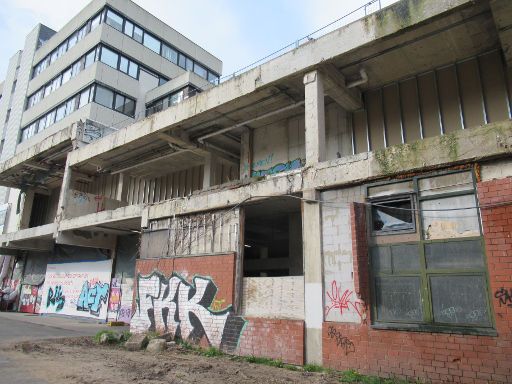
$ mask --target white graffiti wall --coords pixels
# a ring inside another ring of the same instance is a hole
[[[102,261],[75,262],[52,264],[48,264],[46,274],[45,281],[42,292],[42,300],[40,313],[69,315],[93,318],[102,320],[106,320],[108,308],[112,263],[111,259]]]

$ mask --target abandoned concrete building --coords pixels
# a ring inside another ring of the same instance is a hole
[[[379,375],[420,378],[435,382],[512,383],[512,160],[512,2],[505,0],[403,0],[313,40],[228,80],[219,82],[221,62],[188,41],[171,41],[172,30],[127,1],[94,1],[57,34],[40,26],[28,37],[26,49],[10,62],[24,96],[14,95],[0,166],[0,184],[8,188],[6,222],[0,239],[5,283],[21,289],[17,309],[128,322],[133,332],[157,331],[235,354],[263,356],[298,365],[309,363]],[[92,63],[88,80],[69,80],[76,96],[89,86],[96,87],[83,101],[78,96],[74,111],[55,124],[39,122],[57,105],[57,89],[28,110],[32,94],[80,56],[96,46],[112,48],[107,59]],[[51,63],[55,50],[87,22],[89,26],[68,64]],[[132,62],[159,76],[150,90],[128,74]],[[0,113],[5,113],[13,81],[13,75],[4,82]],[[89,28],[97,14],[101,15],[96,30]],[[54,75],[38,78],[55,66]],[[39,69],[48,56],[48,69]]]

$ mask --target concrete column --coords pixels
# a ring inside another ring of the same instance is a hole
[[[65,207],[68,197],[72,179],[72,170],[68,163],[69,157],[66,159],[66,164],[62,181],[57,210],[55,221],[58,224],[55,230],[54,237],[56,238],[58,234],[58,225],[65,215]]]
[[[19,229],[24,229],[29,228],[30,221],[35,193],[33,190],[27,190],[23,195],[23,203],[21,207],[20,218],[20,222]]]
[[[203,189],[208,188],[215,185],[217,176],[216,174],[217,164],[217,159],[215,155],[210,153],[206,156],[205,160],[203,180]]]
[[[242,180],[246,178],[251,178],[252,160],[252,130],[246,129],[243,133],[241,137],[240,162],[240,179]]]
[[[321,73],[317,70],[306,74],[304,78],[305,92],[305,139],[306,167],[325,160],[325,117],[324,94],[324,87]]]
[[[120,173],[122,174],[119,174],[118,186],[116,194],[116,200],[120,201],[121,202],[128,203],[129,178],[125,173]]]
[[[323,312],[323,278],[322,237],[320,203],[302,202],[303,225],[303,243],[304,265],[304,283],[305,303],[306,349],[306,363],[313,364],[322,364],[322,334]],[[320,200],[320,192],[310,189],[303,192],[304,199],[316,200]]]

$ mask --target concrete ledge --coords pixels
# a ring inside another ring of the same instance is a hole
[[[60,231],[64,231],[76,229],[80,229],[108,223],[121,222],[127,220],[140,218],[142,214],[142,205],[130,205],[132,206],[123,207],[113,210],[103,211],[69,219],[63,219],[60,223],[58,229]]]
[[[18,231],[0,235],[0,243],[15,241],[25,240],[38,238],[45,237],[52,237],[56,226],[55,222],[48,224],[32,228],[23,229]]]

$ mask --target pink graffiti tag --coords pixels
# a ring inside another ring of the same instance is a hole
[[[343,315],[343,310],[350,310],[350,306],[354,309],[361,318],[363,318],[364,308],[364,302],[357,299],[354,302],[351,298],[354,292],[349,290],[345,290],[341,296],[341,291],[336,281],[332,281],[331,286],[331,293],[327,292],[327,296],[331,302],[330,305],[326,305],[326,311],[325,316],[327,316],[332,309],[339,309],[341,315]]]

